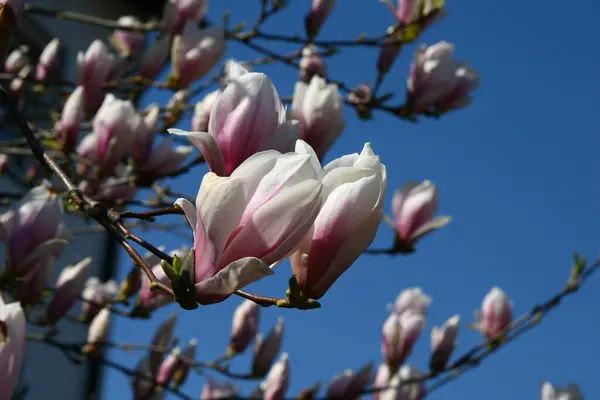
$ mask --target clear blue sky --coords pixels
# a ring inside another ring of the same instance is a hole
[[[409,256],[362,256],[322,300],[323,308],[310,311],[262,309],[261,331],[268,331],[278,316],[286,318],[284,348],[290,355],[292,374],[290,395],[318,381],[326,382],[346,368],[357,368],[369,360],[380,362],[380,328],[387,314],[386,307],[406,287],[419,286],[433,298],[426,330],[409,361],[424,371],[428,362],[430,329],[457,312],[462,318],[457,352],[465,351],[481,338],[465,327],[491,286],[500,286],[514,301],[516,314],[521,314],[562,287],[568,276],[574,250],[593,258],[599,249],[598,181],[600,140],[596,113],[600,88],[597,71],[598,3],[584,0],[572,5],[560,1],[488,2],[454,0],[447,3],[448,17],[427,31],[420,42],[454,41],[458,58],[469,61],[483,76],[472,107],[442,118],[413,125],[376,112],[373,122],[360,122],[351,109],[344,110],[348,126],[327,157],[360,151],[364,142],[369,141],[390,171],[386,210],[389,214],[392,192],[407,180],[430,179],[440,187],[440,213],[454,216],[453,223],[419,243],[417,254]],[[600,295],[600,277],[595,277],[578,293],[545,319],[543,324],[431,397],[435,399],[525,400],[538,398],[540,381],[547,379],[558,384],[579,383],[588,399],[600,398],[597,372],[599,323],[594,311]],[[222,354],[228,342],[232,312],[240,301],[234,296],[226,302],[187,313],[173,305],[157,313],[152,321],[130,321],[115,319],[113,341],[147,343],[158,323],[174,310],[180,314],[176,333],[184,342],[193,337],[198,339],[198,359],[209,361]],[[341,0],[322,33],[321,39],[349,38],[365,31],[372,35],[381,33],[393,20],[386,8],[375,0]],[[376,52],[372,49],[349,49],[344,55],[328,60],[330,75],[351,85],[373,80]],[[302,18],[310,1],[297,1],[264,27],[268,32],[302,33]],[[230,7],[232,25],[243,19],[254,22],[258,1],[236,0],[210,3],[209,18],[218,21],[225,6]],[[396,91],[403,97],[405,79],[415,46],[405,47],[384,85],[384,91]],[[251,291],[274,296],[282,295],[291,272],[287,262],[276,268],[276,274],[250,287]],[[282,95],[290,95],[297,77],[296,70],[278,65],[258,69],[271,77]],[[117,372],[109,371],[104,399],[128,398],[129,381]],[[194,196],[205,167],[174,183],[174,187]],[[383,224],[373,246],[386,248],[392,241],[392,231]],[[204,378],[194,375],[182,390],[197,398]],[[141,355],[115,351],[110,354],[118,361],[133,367]],[[252,58],[255,54],[231,43],[228,56],[240,59]],[[184,243],[161,234],[147,234],[152,241],[174,247]],[[247,371],[249,359],[245,356],[232,364],[235,371]],[[154,93],[148,100],[166,102],[165,95]],[[122,277],[130,266],[123,255]],[[272,45],[281,54],[292,47]],[[180,127],[189,129],[189,119]]]

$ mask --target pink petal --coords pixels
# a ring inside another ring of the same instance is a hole
[[[178,129],[172,128],[167,131],[172,134],[188,137],[191,143],[197,147],[206,161],[211,171],[220,176],[226,176],[225,162],[223,158],[223,155],[214,137],[207,133],[203,132],[188,132]]]

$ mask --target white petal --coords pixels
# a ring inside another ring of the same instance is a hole
[[[212,172],[213,172],[221,176],[225,176],[225,163],[220,149],[214,137],[206,132],[188,132],[178,129],[172,128],[167,131],[172,134],[188,137],[191,143],[197,147],[206,161]]]
[[[256,258],[248,257],[236,261],[228,265],[220,271],[212,278],[196,284],[195,289],[197,298],[232,294],[233,292],[246,286],[266,276],[274,274],[267,264]]]
[[[190,225],[195,235],[195,231],[197,222],[197,211],[193,204],[189,200],[182,198],[178,198],[174,204],[179,207],[184,211],[184,215],[186,219]]]

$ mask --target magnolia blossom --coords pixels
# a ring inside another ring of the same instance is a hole
[[[4,172],[10,163],[11,161],[11,157],[5,154],[0,154],[0,174]],[[0,236],[0,240],[2,239]]]
[[[22,281],[17,290],[16,297],[21,303],[23,305],[31,305],[40,301],[42,297],[44,290],[47,286],[53,271],[56,259],[56,256],[49,256],[39,260],[36,264],[22,279]]]
[[[210,116],[213,106],[215,103],[221,92],[221,89],[218,89],[205,96],[202,100],[197,102],[194,109],[194,113],[191,125],[192,131],[199,132],[208,132],[209,126]]]
[[[300,71],[300,75],[301,81],[307,84],[311,82],[313,76],[318,75],[325,78],[326,72],[326,66],[323,59],[319,53],[319,51],[317,47],[313,45],[308,45],[302,49],[302,57],[299,63]]]
[[[176,86],[180,88],[186,88],[195,81],[201,78],[214,67],[225,53],[226,47],[224,32],[219,26],[213,25],[204,29],[199,29],[196,23],[190,21],[186,23],[184,31],[180,34],[175,36],[173,42],[171,49],[171,55],[173,70],[173,75],[176,81]]]
[[[224,86],[237,79],[248,72],[252,72],[252,64],[247,62],[239,62],[233,59],[230,59],[224,63],[222,70],[222,76],[220,79],[221,85]]]
[[[175,370],[173,376],[173,385],[176,390],[185,382],[189,374],[192,365],[189,363],[194,360],[196,356],[196,350],[197,342],[195,339],[191,339],[188,343],[188,345],[183,351],[181,355],[177,360],[175,366]]]
[[[398,4],[397,8],[392,0],[382,0],[382,2],[386,3],[394,15],[399,25],[405,26],[418,21],[421,23],[422,29],[433,22],[431,19],[437,19],[441,16],[434,0],[424,0],[420,1],[414,0],[398,0]]]
[[[410,251],[414,250],[414,244],[423,237],[428,234],[441,228],[449,223],[452,218],[445,216],[433,218],[438,209],[439,193],[437,187],[427,180],[419,184],[412,182],[408,182],[400,189],[395,192],[392,203],[392,210],[394,218],[394,228],[397,234],[397,247],[402,250]]]
[[[170,382],[175,372],[175,368],[179,357],[181,353],[181,349],[179,347],[175,347],[163,361],[160,365],[157,372],[156,377],[156,381],[158,385],[163,386],[167,386]]]
[[[354,400],[360,399],[362,391],[363,391],[369,382],[371,374],[374,365],[370,363],[361,368],[356,374],[351,370],[347,370],[342,374],[336,376],[330,383],[327,389],[327,398]]]
[[[361,153],[344,156],[331,162],[321,170],[316,155],[306,143],[298,141],[295,152],[308,154],[319,175],[323,185],[323,205],[313,225],[305,238],[301,241],[297,252],[292,255],[291,262],[295,277],[303,293],[307,296],[317,299],[322,297],[331,286],[352,264],[372,242],[380,223],[387,180],[386,169],[372,150],[369,143],[365,144]]]
[[[109,53],[109,49],[101,40],[96,39],[89,47],[85,53],[79,52],[77,56],[77,63],[79,71],[79,83],[85,88],[85,92],[87,109],[94,112],[102,103],[104,96],[102,89],[104,84],[107,82],[112,72],[115,62],[114,56]]]
[[[471,92],[479,86],[479,75],[466,64],[453,59],[454,45],[447,42],[440,42],[432,46],[419,48],[415,55],[407,83],[408,95],[408,102],[413,113],[423,113],[433,108],[435,112],[446,112],[466,106],[472,102]]]
[[[283,322],[283,318],[280,317],[272,329],[264,339],[259,335],[257,336],[254,351],[252,366],[252,376],[257,377],[261,377],[265,376],[271,367],[275,358],[280,350],[283,337],[283,330],[284,326]]]
[[[58,66],[59,60],[60,42],[58,38],[54,38],[48,43],[42,52],[38,61],[36,68],[36,80],[41,81],[45,81],[52,74],[56,71]]]
[[[202,390],[200,400],[213,400],[233,398],[239,394],[239,387],[234,385],[229,382],[225,382],[221,383],[216,382],[209,377],[206,377],[206,381],[204,385]]]
[[[431,345],[432,353],[430,361],[430,369],[433,371],[440,371],[445,367],[456,344],[456,340],[460,317],[459,315],[454,315],[446,321],[446,322],[441,328],[435,327],[432,329],[431,336]]]
[[[76,144],[81,122],[85,119],[85,91],[83,86],[77,86],[73,92],[69,96],[66,101],[62,111],[60,120],[55,124],[55,130],[59,138],[61,145],[65,152],[69,152],[74,149]]]
[[[313,0],[311,9],[305,18],[305,26],[306,32],[309,38],[314,38],[319,32],[323,24],[326,20],[333,9],[333,8],[337,0]]]
[[[4,219],[0,225],[0,237],[6,246],[6,271],[18,277],[22,277],[33,271],[40,265],[46,265],[60,255],[61,251],[67,243],[67,232],[63,220],[63,206],[61,201],[55,193],[50,192],[46,186],[42,185],[34,188],[27,193],[13,211],[9,218]]]
[[[234,312],[233,319],[231,337],[230,343],[228,349],[232,354],[242,353],[248,346],[257,334],[260,314],[260,306],[254,302],[246,299]]]
[[[149,362],[152,371],[156,372],[164,357],[164,352],[157,349],[169,348],[172,344],[174,335],[174,331],[177,320],[177,314],[171,314],[168,319],[161,323],[155,332],[152,339],[151,344],[156,349],[150,352]]]
[[[146,36],[142,32],[129,29],[115,29],[110,39],[112,45],[119,50],[120,55],[128,58],[128,56],[137,54],[143,45]],[[120,26],[132,28],[141,26],[141,22],[136,17],[130,16],[122,16],[116,21]]]
[[[292,103],[292,116],[300,122],[301,132],[301,138],[312,146],[320,160],[324,159],[325,154],[341,134],[345,126],[345,122],[342,118],[343,99],[340,95],[336,84],[327,84],[324,78],[314,75],[309,84],[302,82],[296,83]]]
[[[424,315],[426,315],[429,307],[432,301],[431,297],[425,295],[420,287],[404,289],[398,296],[394,304],[394,311],[398,314],[402,314],[406,312],[412,312]]]
[[[149,155],[145,162],[137,167],[137,171],[140,175],[153,180],[159,177],[175,173],[192,152],[195,148],[192,146],[173,146],[172,141],[173,137],[168,137],[159,144],[155,148]]]
[[[83,353],[87,354],[94,353],[98,353],[105,342],[107,341],[109,333],[111,313],[109,308],[102,308],[95,317],[94,317],[89,326],[86,344],[83,349]]]
[[[87,257],[74,265],[70,265],[64,268],[58,278],[55,287],[55,293],[46,308],[46,314],[49,321],[53,322],[57,321],[64,316],[77,300],[82,293],[86,283],[86,277],[89,271],[92,259],[91,257]]]
[[[18,383],[26,345],[26,321],[24,312],[20,304],[16,302],[6,304],[0,295],[0,399],[10,399]]]
[[[94,134],[96,137],[96,147],[94,155],[95,159],[103,171],[112,171],[125,156],[129,151],[131,146],[135,139],[135,135],[141,123],[141,117],[137,114],[131,101],[118,99],[113,95],[109,93],[105,98],[93,121]]]
[[[286,112],[276,89],[268,77],[262,73],[242,72],[243,67],[238,66],[238,77],[230,82],[214,102],[211,108],[207,132],[187,132],[170,128],[169,133],[187,136],[192,143],[197,146],[207,162],[212,172],[220,176],[228,176],[252,155],[260,151],[271,149],[283,152],[291,151],[299,134],[297,122],[286,120]]]
[[[411,312],[407,312],[400,315],[395,313],[390,314],[382,328],[382,352],[386,361],[392,370],[397,369],[407,358],[411,352],[416,341],[420,336],[425,324],[425,317],[421,314]]]
[[[27,54],[29,50],[28,46],[22,45],[11,52],[7,57],[5,61],[4,68],[6,72],[16,74],[27,65],[31,62]]]
[[[584,400],[584,397],[579,388],[578,385],[570,383],[566,387],[562,387],[554,386],[548,381],[544,381],[541,386],[541,400]]]
[[[172,36],[169,34],[162,34],[146,51],[143,56],[141,62],[139,75],[145,78],[152,80],[161,72],[168,58],[171,47]]]
[[[377,400],[420,400],[424,398],[426,394],[425,386],[423,381],[405,384],[401,384],[401,382],[422,377],[422,373],[412,366],[408,365],[404,365],[394,374],[389,383],[390,389],[381,392]]]
[[[263,399],[266,400],[283,400],[289,385],[290,375],[290,370],[288,358],[288,353],[283,353],[280,358],[271,368],[265,381],[261,383],[261,388],[264,394]]]
[[[144,273],[141,278],[142,280],[142,285],[138,300],[138,310],[149,314],[157,309],[173,302],[174,300],[171,296],[159,290],[150,290],[150,281]],[[159,282],[170,287],[171,283],[160,263],[160,260],[157,260],[157,264],[152,267],[152,270]],[[171,252],[172,257],[177,257],[184,260],[190,249],[187,246],[183,246]]]
[[[204,176],[195,205],[183,198],[178,199],[175,204],[182,209],[194,232],[194,266],[193,277],[196,299],[201,305],[223,301],[235,291],[274,272],[268,266],[278,262],[292,252],[313,224],[321,206],[321,194],[322,184],[317,180],[318,174],[311,157],[307,154],[291,153],[282,154],[272,150],[255,154],[244,162],[228,177],[220,177],[211,172]]]
[[[373,388],[386,388],[388,387],[393,376],[393,374],[389,366],[385,361],[379,365],[373,383]],[[379,390],[373,392],[373,396],[374,400],[380,400],[386,398],[391,398],[391,400],[396,398],[392,397],[394,393],[394,389],[388,389],[386,390]],[[387,392],[392,392],[388,396]]]
[[[147,161],[149,155],[150,155],[155,138],[158,126],[158,122],[160,117],[160,107],[155,103],[151,103],[144,111],[142,115],[140,115],[140,123],[136,132],[134,144],[133,142],[132,157],[136,163],[141,164]]]
[[[16,77],[11,81],[10,85],[10,89],[13,95],[19,97],[25,87],[25,83],[29,78],[32,73],[33,69],[31,65],[26,65],[18,72]]]
[[[82,319],[88,321],[94,318],[100,310],[103,307],[111,302],[117,292],[117,285],[114,280],[110,280],[103,283],[96,277],[91,277],[86,282],[82,294],[82,298],[84,301],[82,303]]]
[[[513,311],[513,303],[503,291],[497,287],[493,287],[485,297],[482,303],[480,312],[477,316],[478,320],[476,323],[476,327],[488,338],[493,338],[501,333],[509,326],[512,321]]]
[[[202,21],[207,10],[208,0],[169,0],[165,5],[163,16],[163,19],[167,30],[176,34],[182,31],[187,21],[190,20],[195,23]]]
[[[135,371],[135,375],[131,382],[132,389],[134,397],[134,400],[158,400],[151,396],[155,393],[156,383],[155,384],[156,369],[151,368],[150,355],[148,354],[138,362]]]
[[[367,84],[361,84],[350,92],[347,97],[347,101],[354,106],[357,113],[360,118],[366,120],[372,119],[372,110],[370,106],[372,99],[372,95],[373,95],[371,87]]]
[[[133,199],[139,190],[139,186],[132,185],[128,182],[119,181],[119,178],[113,178],[111,177],[101,182],[99,186],[93,184],[93,190],[91,191],[96,199],[105,203],[111,204],[114,208],[118,209],[120,208],[119,204]],[[92,194],[85,188],[80,185],[80,189],[87,194]],[[89,183],[88,181],[82,181],[82,184]]]

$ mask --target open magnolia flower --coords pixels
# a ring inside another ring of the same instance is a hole
[[[294,251],[300,240],[310,229],[320,209],[321,203],[321,183],[311,157],[306,154],[289,153],[283,154],[272,150],[258,153],[246,160],[228,177],[219,177],[213,172],[206,174],[201,184],[195,205],[181,197],[175,204],[182,208],[194,232],[194,250],[193,267],[190,273],[195,292],[195,300],[201,304],[220,302],[228,297],[236,290],[272,273],[269,266],[276,263]]]
[[[212,100],[208,122],[208,132],[188,132],[178,129],[168,129],[171,134],[186,136],[199,149],[212,172],[220,176],[228,176],[246,160],[255,153],[271,149],[283,152],[292,151],[296,140],[299,136],[298,122],[286,120],[286,111],[274,85],[264,73],[249,72],[241,65],[231,61],[228,64],[230,72],[228,76],[230,81],[218,97]]]

